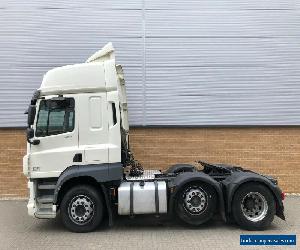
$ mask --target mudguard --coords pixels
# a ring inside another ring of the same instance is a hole
[[[110,227],[113,223],[113,217],[111,209],[112,209],[110,197],[108,194],[107,189],[103,183],[116,180],[121,180],[123,173],[123,168],[121,163],[114,163],[112,164],[106,164],[84,165],[77,165],[68,167],[60,176],[57,181],[54,193],[54,199],[53,204],[57,204],[58,200],[59,192],[65,183],[69,180],[73,178],[82,177],[90,177],[100,184],[108,214],[109,222]]]
[[[92,177],[96,182],[101,183],[102,183],[115,180],[121,180],[121,179],[123,175],[123,168],[121,163],[115,163],[111,164],[104,164],[82,165],[76,165],[68,167],[59,177],[56,186],[54,193],[54,203],[56,203],[57,202],[58,194],[60,190],[64,183],[73,178],[80,177]]]
[[[215,189],[218,196],[218,199],[219,211],[224,221],[226,221],[225,210],[222,188],[221,184],[208,175],[202,172],[186,172],[179,174],[175,179],[170,182],[169,183],[169,189],[174,191],[170,194],[169,203],[169,211],[170,215],[173,213],[174,209],[174,202],[177,200],[175,199],[177,194],[184,185],[190,182],[198,181],[201,182],[206,183],[210,185]]]
[[[221,182],[224,186],[225,191],[226,195],[226,211],[228,215],[231,213],[232,203],[233,198],[235,193],[239,187],[240,185],[245,184],[248,182],[255,182],[264,184],[273,194],[277,205],[276,208],[276,215],[282,219],[285,220],[283,203],[281,199],[281,193],[282,193],[281,189],[277,186],[277,182],[273,179],[271,177],[265,176],[249,171],[237,171],[232,173],[230,177],[226,178],[225,180]]]

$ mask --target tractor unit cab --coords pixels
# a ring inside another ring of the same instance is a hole
[[[35,92],[28,110],[28,120],[27,139],[28,143],[27,154],[24,158],[24,174],[30,178],[58,177],[68,166],[72,166],[75,162],[80,165],[111,163],[121,163],[121,151],[123,146],[124,150],[128,149],[128,123],[126,94],[122,66],[115,66],[114,50],[111,42],[90,57],[85,63],[55,68],[46,73],[39,89]]]
[[[28,180],[29,195],[28,213],[38,218],[55,218],[59,209],[64,224],[69,230],[77,232],[86,232],[94,230],[103,220],[105,214],[111,226],[116,215],[127,215],[148,214],[177,216],[186,224],[199,225],[212,218],[215,213],[220,213],[225,221],[231,220],[248,229],[261,229],[267,227],[272,221],[275,214],[284,220],[282,194],[275,179],[236,167],[220,164],[198,163],[204,167],[199,171],[196,166],[185,164],[175,164],[164,172],[157,170],[144,170],[141,164],[135,160],[129,146],[129,132],[127,102],[124,77],[122,67],[115,64],[114,47],[109,43],[93,55],[84,63],[55,68],[46,73],[40,87],[34,94],[28,107],[27,152],[23,159],[23,171]]]

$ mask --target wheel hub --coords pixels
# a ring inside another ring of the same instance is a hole
[[[184,193],[184,205],[188,212],[194,214],[198,214],[202,213],[205,209],[207,205],[207,196],[205,192],[199,187],[193,187],[189,189]]]
[[[81,217],[85,214],[86,210],[84,206],[83,205],[79,205],[75,207],[75,214]]]
[[[193,196],[190,201],[191,205],[195,207],[198,207],[201,203],[201,198],[198,196]]]
[[[247,194],[246,194],[243,199],[241,205],[241,209],[243,213],[243,214],[249,221],[256,222],[263,220],[266,216],[268,211],[268,205],[266,200],[264,196],[261,194],[257,192],[251,192]]]
[[[251,210],[255,208],[255,201],[252,199],[246,198],[245,201],[245,205],[246,209]]]
[[[70,219],[75,223],[78,224],[82,225],[88,223],[92,218],[94,214],[94,204],[92,200],[87,196],[83,195],[78,195],[73,198],[69,204],[68,211]]]

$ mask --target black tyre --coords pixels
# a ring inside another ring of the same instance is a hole
[[[65,227],[71,231],[81,233],[93,231],[97,227],[99,226],[103,218],[103,200],[101,196],[94,187],[86,185],[80,185],[72,188],[66,193],[62,200],[60,208],[62,220]]]
[[[178,193],[175,207],[175,211],[180,220],[187,224],[195,226],[202,224],[206,222],[211,219],[214,214],[216,210],[217,200],[217,193],[213,187],[207,184],[203,183],[189,183]]]
[[[232,209],[233,215],[235,222],[243,228],[249,230],[262,230],[268,227],[271,223],[273,221],[276,210],[275,201],[273,195],[269,189],[265,186],[261,184],[255,183],[249,183],[241,186],[236,192],[233,199],[232,204]]]

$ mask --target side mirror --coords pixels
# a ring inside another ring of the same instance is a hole
[[[28,109],[28,113],[27,122],[29,128],[32,124],[33,125],[36,113],[36,106],[34,105],[29,105]]]
[[[34,139],[36,140],[31,140],[34,136],[34,129],[32,128],[27,128],[26,134],[27,136],[27,142],[34,145],[38,145],[40,142],[40,140]]]
[[[34,136],[34,129],[32,128],[27,128],[26,135],[27,133],[27,142],[30,138],[31,140]]]

